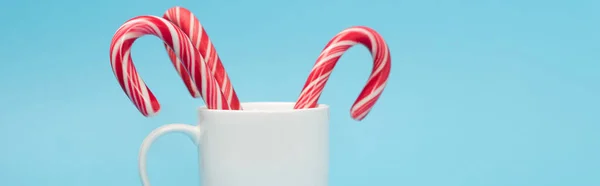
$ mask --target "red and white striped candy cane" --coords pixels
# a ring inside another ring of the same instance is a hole
[[[145,116],[152,116],[158,113],[160,106],[159,102],[138,74],[132,60],[130,50],[135,40],[146,35],[153,35],[158,37],[174,51],[182,62],[184,68],[188,73],[192,84],[200,88],[200,95],[204,100],[208,108],[213,109],[220,109],[229,110],[228,105],[221,91],[204,60],[193,47],[192,43],[179,27],[175,26],[169,21],[159,17],[153,16],[138,16],[124,23],[116,32],[111,43],[110,52],[111,65],[119,83],[123,90],[138,109]]]
[[[336,35],[326,46],[318,58],[307,80],[294,108],[297,109],[314,108],[318,106],[317,102],[332,71],[336,63],[346,50],[357,44],[361,44],[365,46],[370,50],[373,57],[374,67],[368,80],[365,86],[354,103],[350,111],[352,117],[356,120],[362,120],[370,111],[378,99],[385,88],[391,67],[391,56],[387,45],[382,37],[373,29],[363,26],[356,26],[344,30]]]
[[[177,72],[180,76],[184,83],[187,89],[191,96],[195,98],[200,97],[201,97],[201,94],[197,87],[194,85],[193,81],[187,72],[186,72],[182,63],[180,60],[173,61],[173,63],[175,67]],[[178,58],[177,57],[173,52],[172,57]],[[113,43],[116,38],[118,37],[113,37]],[[165,44],[164,43],[165,47],[169,48],[167,44]],[[137,17],[129,20],[127,21],[131,21],[133,19],[137,19]],[[126,26],[126,24],[124,24],[120,27]],[[171,57],[171,54],[168,56]]]
[[[241,108],[240,102],[228,76],[214,47],[205,30],[200,23],[196,16],[187,9],[185,8],[176,6],[167,10],[167,11],[162,17],[170,21],[175,25],[182,29],[185,34],[190,38],[194,46],[204,58],[212,73],[223,92],[232,110],[240,110]],[[189,76],[185,72],[181,70],[181,64],[172,49],[165,45],[166,48],[171,60],[178,70],[179,74],[185,79],[185,76]]]

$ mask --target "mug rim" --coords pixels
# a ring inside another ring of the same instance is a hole
[[[309,112],[320,111],[329,109],[329,106],[325,104],[318,104],[317,108],[297,109],[292,109],[296,102],[241,102],[242,109],[244,105],[248,106],[257,105],[266,106],[270,105],[279,106],[290,106],[289,109],[263,109],[241,110],[224,110],[208,109],[206,105],[200,106],[197,110],[198,112],[217,113],[281,113],[304,112]]]

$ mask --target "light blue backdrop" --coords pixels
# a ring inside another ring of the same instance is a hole
[[[187,7],[199,17],[215,44],[242,101],[295,101],[314,61],[327,41],[342,29],[355,25],[367,25],[381,33],[391,47],[393,63],[388,87],[369,116],[360,124],[350,119],[348,110],[367,78],[371,68],[370,55],[363,47],[352,48],[340,61],[320,101],[331,105],[331,186],[600,186],[600,26],[600,1],[588,0],[561,1],[523,0],[423,0],[415,1],[393,0],[251,0],[159,1],[155,0],[53,1],[1,1],[0,9],[3,25],[0,31],[0,151],[0,186],[123,186],[140,185],[136,164],[138,148],[145,135],[162,124],[174,122],[195,123],[195,108],[204,103],[190,97],[172,67],[160,41],[154,37],[144,37],[134,44],[133,57],[141,74],[163,104],[163,109],[157,117],[147,118],[141,116],[119,87],[109,64],[108,51],[112,34],[126,19],[145,14],[162,15],[165,10],[175,5]],[[196,150],[184,135],[169,135],[156,143],[149,155],[150,174],[154,186],[194,186],[199,184]]]

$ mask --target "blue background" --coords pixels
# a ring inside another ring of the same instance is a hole
[[[146,14],[161,15],[169,8],[176,5],[187,7],[198,16],[214,43],[242,101],[295,101],[316,58],[327,41],[344,28],[355,25],[366,25],[375,29],[386,39],[392,52],[393,64],[388,86],[378,103],[367,118],[359,123],[350,119],[348,110],[367,78],[371,68],[370,55],[363,47],[355,47],[342,57],[320,101],[331,105],[331,186],[420,186],[600,186],[600,56],[599,17],[600,1],[588,0],[561,1],[511,0],[423,0],[415,1],[393,0],[252,0],[157,1],[153,0],[56,1],[23,0],[0,2],[0,16],[4,18],[0,36],[0,155],[0,186],[36,186],[40,185],[73,186],[140,185],[137,169],[137,152],[143,138],[155,127],[172,122],[196,123],[195,109],[203,103],[190,97],[171,65],[159,39],[144,36],[133,47],[133,57],[141,74],[160,100],[164,108],[156,118],[144,118],[134,107],[119,87],[109,64],[109,43],[116,29],[129,18]],[[149,172],[154,186],[194,186],[199,184],[196,148],[182,135],[169,135],[158,141],[149,155]]]

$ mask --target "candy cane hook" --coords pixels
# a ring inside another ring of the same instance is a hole
[[[195,48],[204,58],[212,73],[223,92],[232,110],[240,110],[241,108],[240,102],[228,76],[214,46],[209,38],[205,29],[203,28],[198,19],[192,12],[185,8],[176,6],[167,10],[163,16],[167,20],[171,21],[175,25],[181,28],[184,33],[190,38]],[[177,66],[181,64],[174,53],[172,49],[165,45],[167,51],[173,64]],[[182,71],[178,70],[181,76],[188,76]]]
[[[177,59],[172,61],[172,62],[177,72],[184,83],[188,91],[193,98],[201,97],[201,93],[193,82],[190,76],[186,71],[181,61],[178,59],[176,54],[171,52],[172,53],[168,53],[170,58],[174,58]],[[127,26],[127,24],[122,24],[124,25],[121,25],[115,34],[119,32],[118,31],[122,31],[121,27]],[[164,44],[167,49],[168,47],[170,51],[172,51],[168,45]],[[111,41],[114,42],[114,40],[118,38],[114,36]],[[130,21],[138,18],[136,17],[129,20],[127,21]]]
[[[374,66],[365,86],[352,106],[350,111],[353,119],[358,120],[364,119],[376,102],[385,88],[391,67],[391,58],[389,49],[383,38],[373,29],[363,26],[356,26],[344,30],[336,35],[325,47],[318,58],[303,88],[294,108],[298,109],[315,108],[326,83],[336,63],[348,49],[357,44],[361,44],[367,47],[370,51],[373,57]]]
[[[190,82],[197,87],[200,87],[200,96],[204,99],[209,109],[229,109],[220,89],[201,55],[197,53],[188,37],[177,27],[167,20],[154,16],[138,16],[128,21],[117,30],[111,43],[110,54],[111,66],[120,85],[123,90],[138,109],[143,115],[149,117],[157,114],[160,109],[160,104],[156,98],[138,74],[133,63],[130,50],[135,40],[145,35],[153,35],[158,37],[174,51],[182,62],[183,66],[190,76]]]

